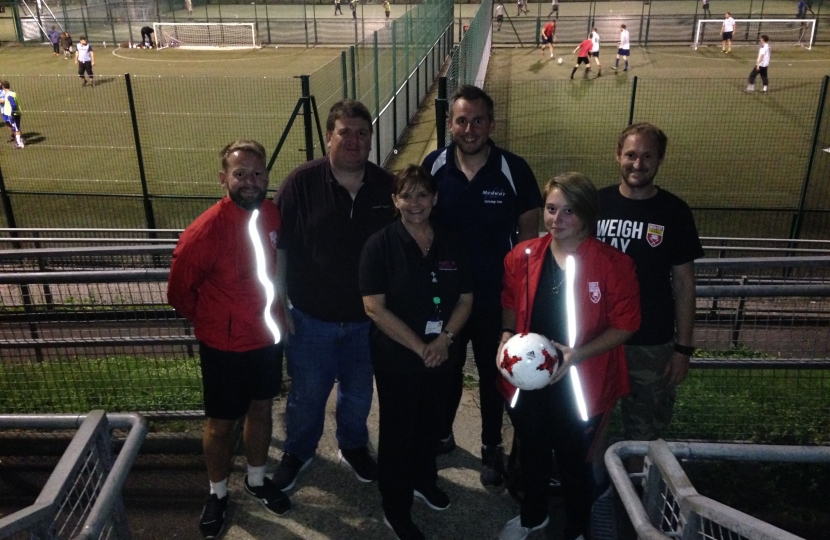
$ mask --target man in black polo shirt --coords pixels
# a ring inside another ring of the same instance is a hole
[[[448,126],[454,141],[446,148],[437,150],[426,157],[423,164],[438,180],[438,199],[436,217],[438,222],[460,233],[466,245],[473,273],[474,303],[471,316],[459,337],[461,358],[457,362],[439,452],[446,453],[455,447],[452,427],[463,388],[463,369],[467,343],[471,342],[478,370],[482,421],[482,464],[481,482],[484,486],[499,488],[503,485],[504,463],[501,434],[504,402],[495,385],[497,371],[495,363],[501,325],[501,296],[504,258],[517,242],[538,236],[539,209],[543,203],[535,176],[524,159],[497,147],[489,138],[495,127],[493,101],[484,91],[474,86],[465,85],[459,88],[452,97]]]
[[[343,99],[332,106],[326,124],[329,155],[299,166],[284,181],[275,200],[282,217],[282,234],[278,240],[277,280],[289,334],[285,350],[291,385],[286,408],[286,438],[283,457],[274,477],[274,483],[285,492],[294,487],[298,473],[307,467],[314,455],[324,427],[325,405],[334,384],[338,382],[336,435],[342,462],[351,467],[360,481],[371,482],[377,477],[377,465],[367,450],[368,437],[367,420],[373,396],[373,374],[369,351],[369,321],[365,313],[358,283],[359,256],[368,237],[394,220],[391,174],[368,161],[372,134],[371,114],[361,102]]]

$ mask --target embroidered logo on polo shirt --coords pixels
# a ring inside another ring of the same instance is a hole
[[[272,248],[276,249],[277,247],[277,242],[278,236],[276,231],[269,231],[269,236]]]
[[[502,189],[495,189],[491,190],[486,190],[482,191],[483,199],[484,204],[503,204],[506,196],[506,192]]]
[[[444,260],[438,262],[438,271],[456,271],[457,267],[456,262],[451,260]]]
[[[596,304],[600,301],[601,297],[601,293],[600,288],[598,282],[589,282],[589,295],[592,302]]]
[[[648,243],[653,247],[657,247],[662,243],[665,226],[659,225],[649,223],[647,229],[647,235],[646,235]]]

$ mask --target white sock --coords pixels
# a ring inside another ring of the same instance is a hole
[[[219,499],[225,498],[228,494],[228,480],[227,478],[219,482],[210,482],[210,494],[216,494]]]
[[[253,487],[258,487],[264,485],[265,469],[265,465],[256,467],[252,466],[248,463],[247,470],[248,484]]]
[[[16,139],[18,144],[21,146],[25,145],[24,144],[21,135],[16,135]]]

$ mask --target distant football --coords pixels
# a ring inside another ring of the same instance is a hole
[[[499,366],[502,375],[514,386],[522,390],[536,390],[548,385],[559,366],[559,358],[556,349],[548,339],[541,335],[532,333],[514,335],[503,348]]]
[[[559,65],[563,64],[563,59],[561,56],[557,61]]]

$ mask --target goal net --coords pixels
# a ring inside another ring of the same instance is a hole
[[[154,23],[153,28],[158,49],[173,47],[202,50],[219,49],[235,49],[258,48],[258,43],[255,23]]]
[[[758,45],[761,35],[767,35],[773,48],[777,45],[796,45],[811,49],[816,25],[816,19],[736,19],[732,40],[733,45]],[[703,46],[722,45],[722,39],[721,30],[724,19],[704,19],[698,21],[695,34],[694,49]]]

